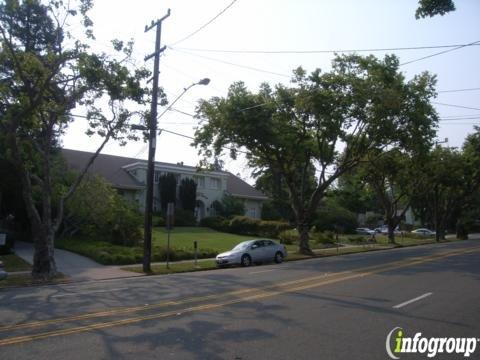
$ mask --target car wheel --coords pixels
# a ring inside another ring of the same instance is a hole
[[[283,262],[283,255],[279,250],[275,255],[274,259],[275,263],[278,263],[276,264]]]
[[[247,267],[251,265],[252,264],[252,260],[250,256],[248,254],[244,254],[241,259],[241,264],[243,267]]]

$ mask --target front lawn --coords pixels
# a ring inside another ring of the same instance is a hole
[[[0,261],[2,261],[4,265],[5,271],[10,272],[29,271],[32,269],[30,264],[21,258],[13,254],[10,254],[6,255],[0,255]]]
[[[170,260],[174,261],[190,259],[194,259],[194,247],[193,242],[198,240],[198,258],[210,258],[215,257],[218,253],[229,250],[239,243],[246,240],[255,238],[219,232],[208,228],[194,227],[178,227],[171,231],[170,244]],[[143,246],[127,247],[93,239],[79,238],[65,238],[56,240],[56,247],[77,253],[90,258],[102,264],[109,265],[118,265],[137,264],[142,262],[143,256]],[[162,262],[166,260],[167,248],[167,231],[163,228],[153,228],[152,255],[152,262]]]
[[[219,253],[232,249],[234,246],[243,241],[258,238],[254,236],[246,236],[220,232],[208,228],[200,227],[178,227],[171,231],[170,242],[170,247],[184,249],[188,251],[194,251],[194,246],[193,242],[197,240],[199,249],[211,249]],[[153,228],[153,244],[159,246],[167,247],[167,230],[164,228]]]

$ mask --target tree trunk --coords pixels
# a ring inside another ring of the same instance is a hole
[[[39,279],[50,279],[57,275],[56,265],[54,257],[54,241],[55,235],[53,231],[42,228],[40,229],[33,229],[33,233],[35,234],[34,245],[35,249],[33,261],[32,277]]]
[[[461,221],[457,221],[456,226],[456,238],[460,240],[468,240],[469,236],[468,235],[468,231],[464,224]]]
[[[305,224],[300,224],[302,225],[297,225],[297,229],[299,234],[300,239],[299,246],[299,253],[307,255],[314,255],[314,254],[310,248],[309,243],[309,226]]]

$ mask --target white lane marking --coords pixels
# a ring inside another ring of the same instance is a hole
[[[398,309],[403,307],[412,303],[420,300],[432,295],[434,293],[429,292],[415,298],[402,303],[397,305],[393,306],[394,309]]]
[[[123,290],[127,290],[127,288],[116,288],[114,289],[96,290],[79,292],[53,295],[52,298],[70,296],[75,296],[92,294],[110,292],[119,291]]]
[[[275,271],[272,269],[270,270],[265,270],[253,272],[249,272],[248,274],[256,274],[268,272]]]

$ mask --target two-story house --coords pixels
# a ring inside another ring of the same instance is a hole
[[[198,220],[208,216],[215,215],[211,204],[216,200],[220,200],[226,194],[236,197],[244,201],[246,211],[245,215],[260,219],[262,203],[268,199],[265,195],[238,177],[228,172],[222,171],[199,171],[196,167],[179,164],[173,164],[161,162],[155,162],[154,191],[154,210],[160,210],[159,188],[158,182],[161,175],[167,173],[175,174],[177,181],[177,186],[183,178],[193,178],[197,185],[197,216]],[[110,155],[100,154],[90,168],[89,173],[101,176],[111,184],[118,192],[131,201],[136,202],[142,211],[145,207],[146,182],[147,170],[147,161],[138,159]],[[63,149],[62,154],[68,166],[74,170],[81,170],[91,157],[92,153],[67,149]]]

